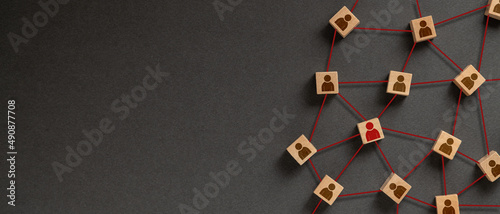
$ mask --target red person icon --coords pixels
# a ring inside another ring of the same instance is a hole
[[[381,137],[379,132],[376,128],[375,130],[374,127],[373,123],[369,122],[366,124],[366,128],[369,130],[366,133],[366,139],[368,142],[374,140],[375,140]]]

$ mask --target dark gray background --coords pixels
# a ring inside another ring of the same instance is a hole
[[[328,20],[344,5],[351,8],[356,0],[330,1],[295,0],[291,1],[244,0],[220,20],[211,1],[129,1],[70,1],[26,44],[21,44],[19,53],[14,52],[7,38],[8,31],[21,35],[22,17],[31,18],[40,8],[36,1],[3,1],[1,12],[2,51],[1,105],[6,113],[7,100],[13,98],[17,104],[17,199],[15,208],[8,207],[6,197],[0,206],[1,213],[179,213],[180,203],[192,206],[193,188],[201,189],[211,180],[209,173],[223,170],[229,160],[237,160],[243,170],[200,212],[205,213],[311,213],[320,199],[312,193],[319,181],[309,164],[298,166],[284,149],[302,134],[310,136],[323,97],[315,94],[314,72],[326,70],[333,32]],[[344,39],[337,35],[330,70],[337,70],[341,81],[386,80],[390,70],[401,70],[413,44],[411,33],[395,32],[380,33],[356,30]],[[436,139],[438,130],[451,132],[459,91],[451,82],[422,86],[413,86],[409,98],[398,97],[381,118],[383,126]],[[486,18],[482,10],[437,27],[438,37],[432,40],[462,68],[470,64],[478,66]],[[343,194],[377,190],[391,172],[373,143],[364,147],[339,180],[345,188]],[[339,96],[328,96],[312,142],[318,149],[358,133],[355,125],[362,120]],[[379,143],[396,172],[403,177],[431,148],[432,142],[385,131],[386,138]],[[429,44],[424,42],[417,45],[406,69],[413,74],[413,82],[453,79],[460,71]],[[75,147],[85,137],[81,131],[96,128],[103,117],[111,118],[117,126],[72,173],[66,174],[60,183],[50,165],[55,161],[64,163],[67,146]],[[459,150],[477,160],[486,154],[477,94],[463,98],[456,134],[463,141]],[[158,65],[171,76],[132,110],[127,120],[119,121],[110,108],[111,102],[141,83],[147,72],[144,67]],[[440,156],[433,153],[407,180],[413,187],[409,195],[434,204],[434,196],[444,194]],[[376,117],[393,96],[385,93],[386,84],[342,85],[341,92],[366,118]],[[324,203],[320,205],[318,213],[396,213],[396,205],[383,193],[340,198],[331,207]],[[284,107],[296,117],[249,163],[237,150],[238,145],[268,126],[275,108],[281,111]],[[320,174],[336,177],[362,143],[356,138],[317,154],[312,158]],[[481,88],[490,149],[500,151],[500,136],[496,130],[499,120],[500,84],[490,82]],[[453,161],[446,161],[448,193],[457,193],[483,174],[473,162],[457,155]],[[446,1],[420,1],[423,15],[433,15],[435,23],[484,5],[487,1]],[[500,22],[491,18],[481,70],[486,79],[497,78]],[[500,185],[483,179],[459,197],[461,204],[499,204]],[[400,0],[404,12],[392,16],[388,28],[409,30],[409,20],[419,17],[415,1]],[[372,20],[371,12],[386,10],[388,1],[372,1],[360,0],[354,12],[361,21],[360,27]],[[371,41],[348,61],[342,51],[342,45],[354,45],[360,34],[368,34]],[[401,213],[435,213],[435,209],[406,198],[400,205]],[[2,139],[1,187],[5,196],[7,187],[5,153],[6,142]],[[499,213],[499,208],[462,208],[462,213]],[[6,131],[1,131],[0,138],[6,139]],[[8,129],[4,121],[1,130]]]

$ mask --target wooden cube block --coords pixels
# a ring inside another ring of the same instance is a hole
[[[453,159],[460,146],[462,141],[461,140],[446,132],[442,131],[441,131],[433,147],[433,150],[437,153],[451,160]]]
[[[316,77],[317,94],[337,94],[339,93],[338,74],[336,71],[330,71],[328,72],[316,72],[315,79]]]
[[[473,94],[486,80],[472,65],[468,65],[458,76],[455,77],[454,81],[453,81],[455,85],[461,89],[462,89],[463,93],[469,96]]]
[[[424,17],[417,19],[415,19],[410,22],[410,27],[412,31],[414,42],[420,42],[435,38],[437,35],[433,21],[432,16],[426,16],[428,17]]]
[[[478,165],[481,170],[486,174],[487,179],[491,182],[493,182],[500,178],[500,157],[496,151],[491,151],[490,154],[485,156],[478,161],[479,163]]]
[[[390,71],[386,93],[395,94],[404,96],[408,96],[410,92],[411,81],[412,79],[412,75],[411,73],[407,73],[395,71]]]
[[[458,196],[457,194],[453,194],[451,195],[447,195],[437,196],[435,197],[436,201],[437,213],[440,214],[448,214],[452,213],[456,214],[460,214]]]
[[[342,186],[326,174],[325,176],[317,187],[314,191],[314,193],[324,201],[330,205],[332,205],[334,202],[338,197],[343,190],[345,188]]]
[[[294,159],[301,165],[304,163],[317,152],[317,150],[304,135],[302,135],[288,147],[287,150]]]
[[[380,122],[378,118],[374,118],[374,119],[359,123],[357,125],[363,144],[367,144],[376,141],[380,140],[384,138],[384,136]]]
[[[344,6],[341,10],[336,13],[329,21],[330,25],[335,28],[340,35],[344,38],[357,26],[360,22],[348,8]]]
[[[393,172],[386,180],[385,182],[380,189],[383,192],[398,204],[401,202],[412,187],[405,181]]]
[[[487,7],[485,13],[486,16],[490,15],[489,16],[498,20],[500,20],[500,0],[489,0],[489,3],[487,4],[491,5]]]

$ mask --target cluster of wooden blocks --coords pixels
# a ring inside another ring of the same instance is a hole
[[[486,80],[472,65],[468,65],[454,80],[454,84],[461,89],[463,93],[470,97]],[[359,25],[360,21],[348,8],[344,6],[328,21],[344,39],[350,33]],[[379,190],[384,193],[398,204],[403,200],[412,187],[403,179],[394,173],[391,173]],[[437,36],[432,16],[428,16],[412,20],[410,26],[414,42],[416,43],[432,39]],[[386,93],[405,96],[409,96],[412,79],[412,74],[395,71],[390,71],[388,80]],[[441,131],[433,147],[433,151],[452,161],[460,146],[462,141],[451,134]],[[311,158],[317,151],[313,144],[302,134],[298,139],[289,146],[287,150],[294,159],[301,165]],[[378,141],[384,139],[383,129],[378,118],[374,118],[357,124],[362,143],[366,144]],[[338,182],[327,175],[326,175],[314,191],[317,196],[329,204],[332,205],[344,188]],[[316,72],[316,84],[317,94],[339,94],[339,79],[337,71],[328,71],[326,72]],[[478,161],[479,168],[485,173],[488,180],[493,182],[500,178],[500,157],[497,152],[493,151]],[[459,214],[459,206],[458,195],[454,194],[450,195],[435,196],[437,210],[438,214],[456,213]],[[486,10],[485,15],[500,20],[500,0],[489,0],[490,5]]]

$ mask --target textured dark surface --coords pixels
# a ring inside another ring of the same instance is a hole
[[[195,1],[98,1],[71,1],[59,7],[59,12],[26,44],[21,44],[18,53],[14,52],[7,37],[9,31],[21,35],[22,17],[31,18],[40,8],[36,1],[3,1],[0,18],[3,39],[0,43],[2,75],[0,82],[3,113],[9,97],[17,101],[17,197],[15,208],[8,207],[5,196],[0,207],[0,213],[179,213],[181,203],[193,207],[194,188],[202,190],[207,183],[214,182],[209,173],[224,170],[228,162],[236,161],[242,169],[200,212],[205,213],[311,213],[320,199],[312,193],[319,182],[309,163],[299,167],[284,149],[303,133],[309,138],[323,98],[315,94],[314,73],[326,69],[334,29],[327,22],[344,5],[351,9],[355,1],[286,1],[244,0],[220,20],[211,0]],[[386,80],[390,70],[402,70],[413,43],[410,33],[355,30],[344,39],[337,37],[329,70],[339,71],[339,81]],[[451,82],[413,87],[408,98],[397,97],[381,118],[382,126],[436,139],[439,130],[451,132],[459,91]],[[470,64],[478,67],[486,19],[481,10],[436,27],[438,37],[432,40],[462,68]],[[338,181],[345,187],[343,194],[378,190],[390,171],[374,143],[363,148]],[[338,96],[328,96],[312,142],[318,149],[356,134],[356,123],[363,120]],[[396,173],[402,177],[431,150],[432,142],[385,131],[386,138],[379,143]],[[477,94],[462,99],[456,133],[463,142],[459,150],[477,160],[487,154]],[[417,45],[405,71],[413,74],[413,82],[453,79],[460,71],[431,45],[424,42]],[[408,195],[435,204],[434,196],[444,194],[440,155],[432,153],[407,180],[413,187]],[[109,118],[116,127],[112,133],[104,135],[102,143],[59,181],[51,165],[56,161],[64,164],[68,145],[74,149],[86,137],[81,131],[97,128],[102,118]],[[376,117],[393,96],[385,93],[385,83],[359,85],[342,85],[340,92],[367,118]],[[317,213],[396,213],[396,204],[381,193],[337,199],[332,207],[323,202]],[[143,81],[148,72],[145,68],[157,66],[171,74],[122,120],[111,109],[111,104]],[[312,159],[320,175],[337,176],[361,144],[359,137],[316,154]],[[490,82],[481,88],[490,149],[500,151],[500,135],[495,131],[499,123],[500,83]],[[445,162],[448,194],[457,193],[483,174],[472,161],[458,155],[454,160]],[[238,145],[266,129],[278,110],[296,115],[283,130],[273,134],[273,139],[254,156],[238,153]],[[487,1],[433,1],[420,1],[422,15],[433,15],[435,23],[485,5]],[[500,21],[491,18],[481,70],[486,79],[498,78]],[[458,197],[461,204],[499,204],[500,185],[483,179]],[[409,29],[409,20],[419,17],[415,1],[401,0],[402,12],[391,15],[390,20],[383,28]],[[389,8],[387,0],[371,1],[360,0],[353,13],[362,21],[358,27],[366,27],[376,13]],[[431,207],[406,198],[400,205],[400,213],[436,213]],[[500,208],[461,208],[463,213],[498,213]],[[7,195],[6,161],[0,167],[2,195]],[[348,58],[342,51],[349,45],[360,49]],[[6,139],[6,131],[1,131],[0,138]],[[7,152],[3,140],[1,154]],[[0,128],[6,130],[6,122]]]

